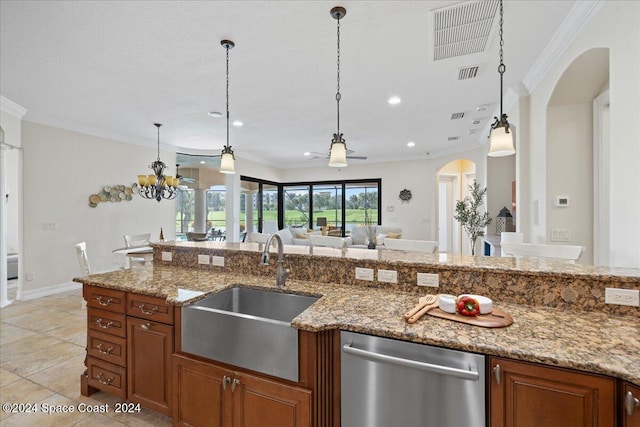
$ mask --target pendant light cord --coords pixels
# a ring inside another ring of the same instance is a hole
[[[226,49],[226,145],[225,149],[229,147],[229,90],[229,47],[227,44]]]
[[[499,54],[500,60],[500,64],[498,69],[500,76],[500,118],[503,114],[503,75],[506,70],[506,67],[503,62],[503,47],[504,43],[503,36],[503,5],[502,0],[500,0],[500,18],[499,25],[500,47]]]
[[[341,99],[340,88],[340,16],[337,19],[337,91],[336,95],[337,107],[337,131],[338,139],[340,139],[339,134],[340,136],[340,111],[339,104]]]

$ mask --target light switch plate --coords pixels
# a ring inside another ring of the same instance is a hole
[[[640,290],[636,290],[613,288],[605,288],[605,304],[612,304],[632,306],[636,307],[640,306]]]
[[[397,283],[397,271],[391,270],[387,270],[379,269],[378,272],[378,281],[381,282],[393,283]]]
[[[162,261],[172,261],[172,252],[169,252],[163,251],[161,257]]]
[[[198,264],[205,265],[209,265],[210,261],[210,259],[209,255],[203,254],[198,254]]]
[[[374,279],[374,270],[369,268],[360,268],[356,267],[355,269],[355,273],[356,279],[361,280],[373,281]]]
[[[224,267],[225,263],[225,258],[222,256],[211,256],[211,264],[215,266],[217,266]]]
[[[438,287],[439,285],[439,275],[437,274],[425,273],[417,273],[417,285],[419,286]]]

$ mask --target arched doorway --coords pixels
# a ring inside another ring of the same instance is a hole
[[[556,244],[580,245],[586,247],[580,262],[586,264],[607,264],[608,260],[595,254],[609,253],[608,232],[609,193],[608,188],[609,165],[608,160],[608,112],[609,103],[606,95],[609,83],[609,48],[595,48],[582,53],[567,68],[559,79],[547,105],[547,190],[548,203],[546,213],[546,240]],[[560,203],[561,198],[567,203]]]
[[[438,206],[437,210],[438,226],[438,239],[440,252],[463,254],[467,255],[471,253],[470,247],[466,243],[467,239],[462,234],[461,227],[453,217],[456,201],[461,199],[468,195],[468,185],[476,179],[476,164],[469,160],[463,159],[459,159],[449,162],[436,171],[437,179],[437,194]]]

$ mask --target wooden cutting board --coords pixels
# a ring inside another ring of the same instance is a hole
[[[455,314],[445,312],[438,308],[434,308],[427,313],[429,315],[446,319],[478,326],[489,328],[499,328],[508,326],[512,324],[513,320],[511,316],[502,310],[494,308],[491,314],[472,316],[465,316],[456,312]]]

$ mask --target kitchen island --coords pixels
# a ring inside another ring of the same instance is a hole
[[[640,351],[640,317],[637,307],[605,306],[598,292],[606,286],[639,289],[640,275],[634,270],[597,269],[575,265],[523,260],[447,256],[444,260],[438,256],[373,250],[335,250],[331,248],[306,248],[307,254],[298,248],[286,247],[293,272],[283,291],[322,297],[293,320],[292,327],[311,333],[344,330],[545,365],[604,375],[640,385],[639,355]],[[239,286],[275,290],[274,266],[262,267],[258,265],[262,245],[229,243],[190,243],[154,245],[154,265],[73,279],[89,286],[160,298],[170,306],[180,307],[230,287]],[[429,293],[458,293],[469,292],[491,296],[496,306],[513,316],[514,323],[507,328],[487,329],[427,316],[410,326],[401,316],[416,303],[419,295]],[[398,273],[398,283],[364,282],[353,279],[353,267],[395,269]],[[436,272],[440,275],[440,289],[415,287],[415,271]],[[225,257],[225,266],[198,265],[196,253]],[[171,252],[171,261],[162,261],[164,253]]]

